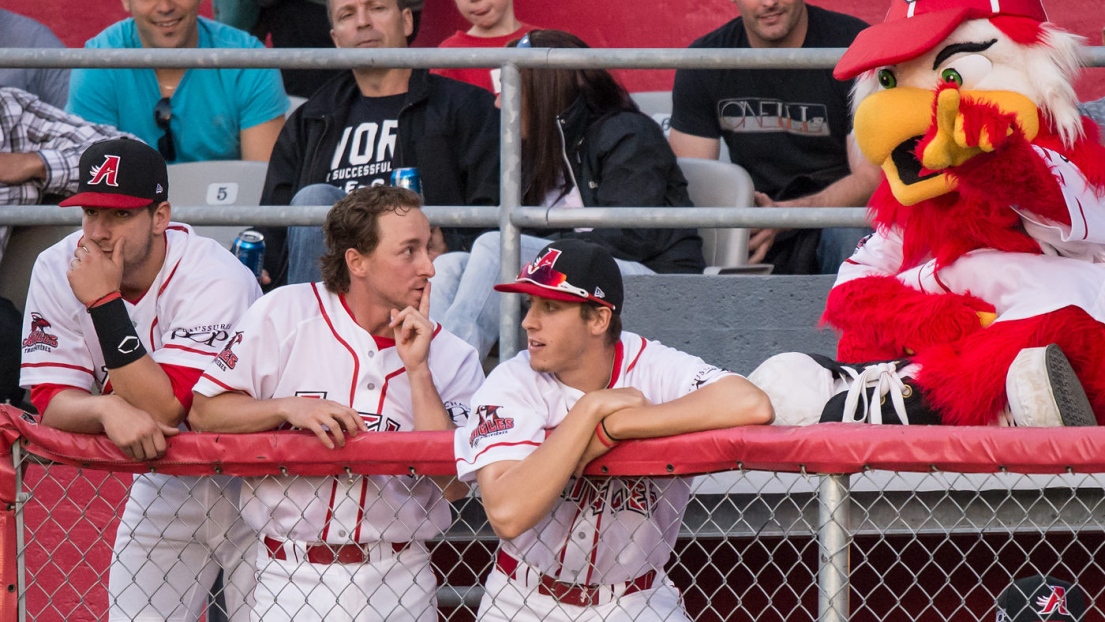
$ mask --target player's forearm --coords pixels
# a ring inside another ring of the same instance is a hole
[[[194,401],[188,416],[188,423],[195,431],[229,433],[249,433],[266,431],[278,428],[287,421],[287,417],[282,407],[285,399],[258,400],[248,395],[241,393],[228,392],[212,397],[194,393]]]
[[[150,414],[154,419],[171,427],[178,426],[186,414],[183,407],[174,394],[172,382],[164,371],[148,354],[130,364],[108,371],[113,393],[127,401],[131,405]]]
[[[618,440],[651,438],[748,425],[770,424],[774,418],[774,412],[768,396],[760,389],[745,379],[737,376],[728,376],[676,400],[641,408],[632,408],[619,411],[611,415],[604,420],[607,431]]]
[[[56,394],[50,401],[46,409],[42,414],[42,424],[48,427],[69,432],[89,434],[99,434],[104,432],[102,418],[110,415],[114,400],[122,400],[116,396],[93,395],[77,390],[65,390]]]
[[[484,509],[493,528],[500,538],[513,539],[534,526],[548,515],[572,475],[588,444],[600,417],[594,412],[571,413],[536,450],[522,461],[492,464],[479,471],[478,478]]]
[[[408,370],[408,378],[411,388],[412,410],[415,431],[451,431],[457,427],[449,415],[433,381],[433,377],[428,368],[420,370]]]

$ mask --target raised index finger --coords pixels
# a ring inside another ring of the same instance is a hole
[[[419,313],[425,317],[429,318],[431,282],[427,282],[425,287],[423,290],[418,309]]]

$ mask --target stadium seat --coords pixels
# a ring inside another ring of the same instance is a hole
[[[673,105],[671,91],[650,91],[631,93],[631,97],[643,113],[653,118],[661,127],[666,138],[670,132],[670,122]],[[725,141],[720,142],[719,160],[723,162],[730,162],[729,152]]]
[[[753,182],[748,173],[738,165],[708,159],[678,158],[679,165],[688,181],[688,192],[696,207],[753,207]],[[747,265],[749,229],[735,228],[703,228],[699,230],[703,240],[703,251],[707,266],[705,273],[748,272],[740,268]],[[758,273],[767,271],[757,268]]]
[[[168,165],[169,185],[169,201],[177,206],[259,206],[268,163],[259,161],[230,160],[181,163]],[[204,226],[195,228],[198,234],[213,238],[228,248],[239,231],[247,227],[237,226]]]

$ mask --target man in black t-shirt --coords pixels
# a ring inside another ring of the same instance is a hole
[[[800,207],[841,207],[864,206],[880,179],[878,170],[860,155],[850,134],[852,119],[849,103],[851,83],[834,80],[831,68],[792,70],[678,70],[675,77],[670,143],[677,156],[717,159],[723,137],[733,162],[747,169],[755,183],[757,206]],[[779,0],[768,4],[757,0],[733,0],[742,15],[692,43],[691,48],[846,48],[866,24],[859,19],[805,4],[803,0]],[[834,273],[870,229],[846,228],[818,230],[755,229],[750,240],[750,263],[773,263],[776,273]]]
[[[368,66],[345,71],[325,85],[291,115],[274,147],[261,200],[262,205],[331,205],[355,188],[387,183],[394,168],[416,167],[420,170],[424,200],[427,205],[497,205],[499,201],[499,117],[492,94],[478,87],[430,74],[427,70]],[[404,48],[414,29],[413,0],[329,0],[331,35],[337,48]],[[265,270],[274,284],[320,281],[319,258],[326,249],[320,227],[263,227],[266,238]],[[434,253],[469,249],[479,230],[451,229],[435,230]]]

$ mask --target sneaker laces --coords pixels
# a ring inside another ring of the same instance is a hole
[[[902,424],[909,424],[904,401],[905,384],[899,375],[897,365],[894,361],[868,365],[860,372],[848,367],[843,368],[851,376],[853,381],[846,396],[843,415],[843,422],[860,423],[866,421],[873,424],[883,424],[881,405],[884,397],[889,394],[893,406]],[[874,388],[872,395],[868,397],[867,388]],[[862,400],[863,406],[861,411],[859,407]]]

